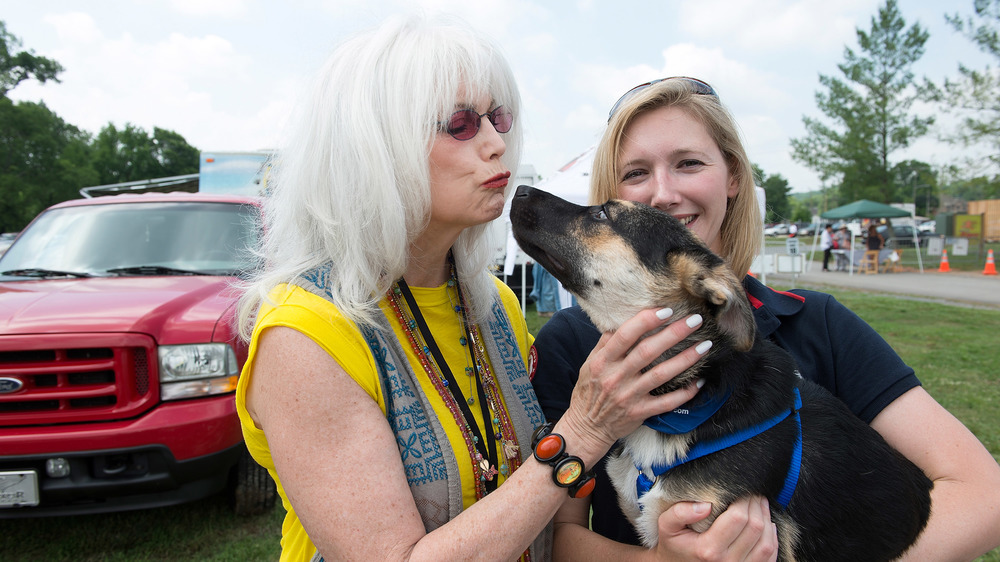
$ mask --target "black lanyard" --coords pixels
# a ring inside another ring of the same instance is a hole
[[[464,417],[475,438],[474,445],[481,456],[488,461],[494,470],[498,469],[497,451],[486,397],[471,346],[474,345],[464,321],[463,326],[466,336],[466,340],[473,366],[476,385],[481,398],[480,403],[484,424],[491,428],[486,433],[486,444],[478,426],[456,380],[435,341],[405,281],[401,277],[397,284],[405,300],[426,344],[443,375],[448,383],[448,387],[455,401],[459,406]],[[497,478],[493,476],[485,479],[484,484],[488,492],[494,491],[497,486]]]

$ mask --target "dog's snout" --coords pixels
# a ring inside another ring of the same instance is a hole
[[[527,197],[535,189],[531,186],[521,184],[523,185],[519,185],[515,192],[515,197]]]

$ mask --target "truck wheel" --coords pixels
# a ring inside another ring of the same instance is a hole
[[[235,514],[242,516],[259,515],[273,508],[277,495],[276,486],[269,473],[252,458],[248,451],[244,449],[241,454],[238,462],[234,468],[234,473],[231,482],[231,500]]]

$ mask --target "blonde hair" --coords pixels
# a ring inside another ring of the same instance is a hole
[[[474,99],[485,97],[512,110],[515,122],[503,137],[507,147],[502,159],[509,170],[516,170],[521,150],[520,99],[513,73],[498,47],[460,20],[450,17],[393,17],[381,26],[347,40],[330,56],[292,122],[290,141],[279,151],[273,163],[263,215],[263,239],[258,258],[263,266],[244,287],[237,315],[241,336],[249,340],[257,311],[272,289],[282,283],[295,283],[303,274],[320,267],[329,267],[330,298],[344,316],[360,325],[374,326],[380,299],[407,268],[410,243],[424,230],[430,217],[430,149],[439,131],[437,124],[452,112],[460,95]],[[486,239],[486,224],[465,229],[452,249],[473,321],[481,321],[492,305],[494,277],[490,269],[493,253]]]
[[[619,107],[612,116],[596,150],[590,189],[590,204],[600,204],[619,197],[618,187],[621,176],[621,149],[627,128],[638,116],[656,109],[674,107],[681,109],[703,125],[722,153],[730,176],[738,185],[737,194],[727,201],[727,210],[720,229],[721,255],[740,279],[747,273],[760,248],[763,225],[759,210],[751,163],[746,153],[734,119],[716,96],[697,93],[691,89],[688,81],[668,79],[651,85],[636,93]]]

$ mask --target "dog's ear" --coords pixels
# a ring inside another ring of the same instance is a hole
[[[734,348],[740,351],[749,351],[754,343],[756,327],[751,307],[742,286],[728,270],[725,265],[721,265],[697,277],[692,288],[696,296],[704,299],[715,318],[721,332],[729,336],[732,340]]]

